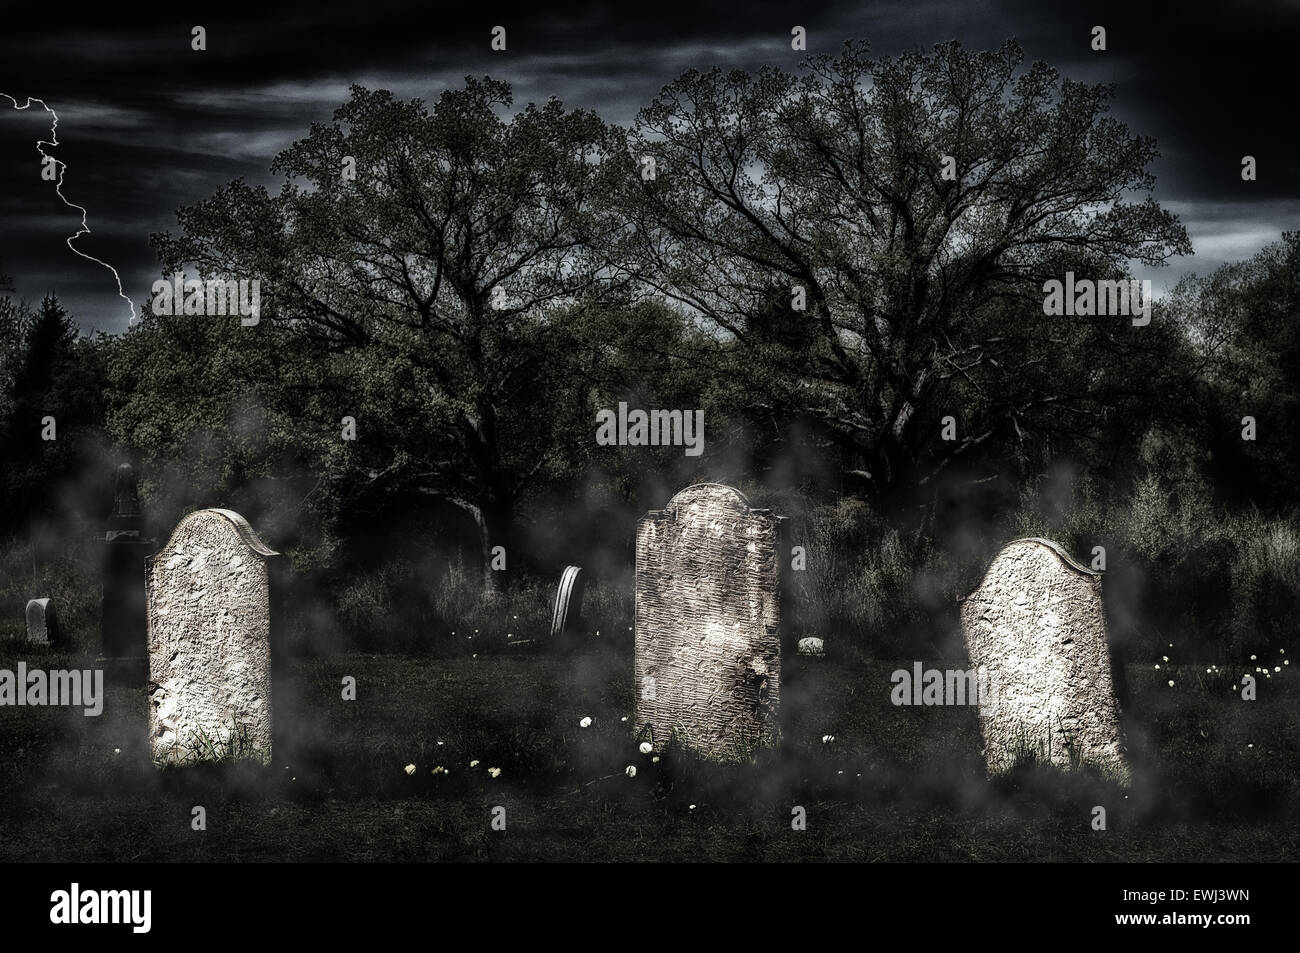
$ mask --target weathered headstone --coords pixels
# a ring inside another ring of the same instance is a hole
[[[60,643],[62,639],[54,605],[49,598],[31,599],[27,604],[25,613],[28,642],[51,645]]]
[[[279,555],[267,547],[239,514],[222,508],[192,512],[179,523],[165,547],[146,561],[151,748],[155,764],[184,763],[234,756],[270,759],[271,744],[270,557]]]
[[[1026,755],[1067,769],[1089,763],[1122,780],[1130,778],[1113,684],[1100,574],[1077,563],[1057,543],[1032,537],[1011,542],[995,558],[979,587],[961,603],[961,620],[971,666],[989,669],[997,703],[981,710],[985,763],[992,774],[1003,772]]]
[[[655,747],[660,749],[673,733],[684,746],[712,760],[743,759],[754,747],[776,743],[781,671],[781,560],[778,555],[783,519],[766,510],[751,509],[742,493],[718,484],[699,484],[680,491],[662,511],[651,511],[637,523],[635,597],[635,674],[638,728],[651,727]]]
[[[581,608],[585,585],[585,578],[580,567],[574,566],[567,566],[562,573],[554,604],[550,635],[552,641],[564,635],[566,628],[571,628],[581,616]]]
[[[825,652],[823,639],[816,637],[805,637],[798,640],[797,650],[800,655],[816,657],[824,656]]]
[[[104,544],[103,579],[101,610],[101,640],[103,657],[111,659],[143,658],[146,646],[145,559],[157,541],[141,536],[142,518],[136,474],[130,464],[123,463],[115,471],[112,512],[104,535],[98,539]]]

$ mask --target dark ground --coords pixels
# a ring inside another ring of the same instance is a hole
[[[657,765],[639,751],[634,731],[631,648],[600,644],[574,653],[437,658],[356,654],[289,663],[276,675],[276,747],[271,767],[241,762],[160,771],[149,764],[144,668],[116,670],[101,717],[66,708],[0,707],[0,861],[821,860],[886,861],[1284,861],[1300,857],[1300,713],[1291,665],[1261,683],[1258,702],[1243,702],[1234,683],[1242,673],[1206,673],[1206,666],[1130,665],[1128,723],[1136,780],[1127,792],[1086,771],[1070,775],[1032,764],[994,781],[984,777],[974,709],[889,705],[889,673],[909,662],[825,659],[786,674],[784,746],[744,765],[706,766],[670,750]],[[93,657],[61,654],[0,642],[0,667],[93,668]],[[1091,829],[1094,805],[1107,808],[1107,831]],[[795,804],[806,808],[807,831],[790,829]],[[341,700],[341,680],[356,677],[357,701]],[[206,808],[207,831],[191,830],[193,806]],[[506,808],[506,831],[491,830],[492,808]]]

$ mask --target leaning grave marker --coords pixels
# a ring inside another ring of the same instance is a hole
[[[567,631],[575,628],[581,616],[583,595],[585,590],[585,576],[581,567],[569,565],[563,570],[553,606],[550,636],[552,640],[560,639]]]
[[[1102,595],[1101,574],[1079,564],[1056,543],[1038,537],[1009,542],[996,556],[979,587],[960,605],[963,633],[972,667],[989,669],[996,686],[998,703],[980,714],[985,760],[990,774],[1005,772],[1020,756],[1030,754],[1065,769],[1088,762],[1126,782],[1130,777],[1114,691]]]
[[[211,759],[232,752],[269,761],[271,748],[270,557],[276,556],[239,514],[227,509],[205,509],[188,514],[177,526],[164,549],[146,560],[151,751],[156,764],[181,764]]]
[[[784,519],[764,509],[752,509],[740,492],[719,484],[698,484],[682,490],[660,511],[651,511],[638,522],[636,539],[634,673],[637,695],[637,726],[650,726],[653,744],[660,750],[673,733],[684,746],[716,761],[744,757],[752,748],[776,743],[781,669],[781,560],[778,555]]]

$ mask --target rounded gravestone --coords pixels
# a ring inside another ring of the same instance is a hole
[[[49,598],[32,599],[27,603],[25,614],[27,637],[29,642],[48,645],[58,644],[63,642],[54,605]]]
[[[1031,537],[1011,542],[996,556],[979,587],[961,603],[962,630],[972,667],[988,669],[996,702],[980,709],[986,765],[991,773],[1001,773],[1026,756],[1068,769],[1087,763],[1124,782],[1130,778],[1120,724],[1120,710],[1113,686],[1100,574],[1077,563],[1056,542]]]
[[[680,491],[662,511],[651,511],[637,523],[635,603],[635,673],[638,728],[650,728],[654,746],[659,749],[674,734],[683,746],[715,761],[744,758],[756,747],[776,743],[781,671],[781,562],[778,551],[782,519],[767,510],[752,509],[742,493],[720,484],[699,484]]]
[[[239,514],[222,508],[192,512],[179,523],[165,547],[146,561],[151,750],[156,764],[185,763],[229,757],[250,757],[268,762],[271,751],[270,581],[268,559],[276,555]]]
[[[550,635],[553,640],[561,637],[576,624],[581,615],[582,600],[585,588],[585,577],[580,566],[567,566],[562,573],[553,607],[553,612]]]
[[[818,637],[806,637],[799,639],[797,646],[798,654],[805,656],[816,657],[821,657],[825,655],[824,640]]]

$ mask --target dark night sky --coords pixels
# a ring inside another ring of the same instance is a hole
[[[878,56],[957,38],[969,47],[989,48],[1014,35],[1030,60],[1043,59],[1074,79],[1118,84],[1114,113],[1159,143],[1156,198],[1183,218],[1197,253],[1162,270],[1136,270],[1161,292],[1184,273],[1243,258],[1300,224],[1300,139],[1293,113],[1300,42],[1300,0],[1224,0],[1220,2],[1045,2],[1038,0],[831,0],[804,3],[571,5],[543,10],[539,5],[325,0],[276,13],[263,4],[252,17],[231,12],[231,4],[188,4],[182,14],[138,5],[126,12],[81,14],[44,5],[6,3],[0,23],[0,94],[44,99],[60,116],[60,147],[47,150],[68,164],[63,194],[88,210],[91,231],[76,247],[118,268],[129,296],[141,302],[159,271],[148,243],[150,233],[175,228],[175,211],[235,177],[270,184],[267,169],[276,152],[306,133],[311,121],[327,121],[353,82],[430,100],[468,74],[489,74],[513,83],[517,105],[554,95],[624,124],[665,84],[687,67],[796,65],[802,55],[788,48],[793,24],[809,29],[809,52],[836,52],[845,39],[866,37]],[[109,272],[64,247],[79,219],[40,178],[35,141],[49,136],[49,116],[37,106],[21,113],[0,97],[0,267],[28,300],[56,290],[86,328],[121,331],[130,315]],[[1257,156],[1260,181],[1242,183],[1239,160],[1244,153]],[[1088,48],[1093,24],[1107,27],[1109,50],[1098,55]],[[508,52],[489,50],[490,30],[496,23],[508,27]],[[208,52],[190,51],[190,28],[199,23],[208,29]]]

